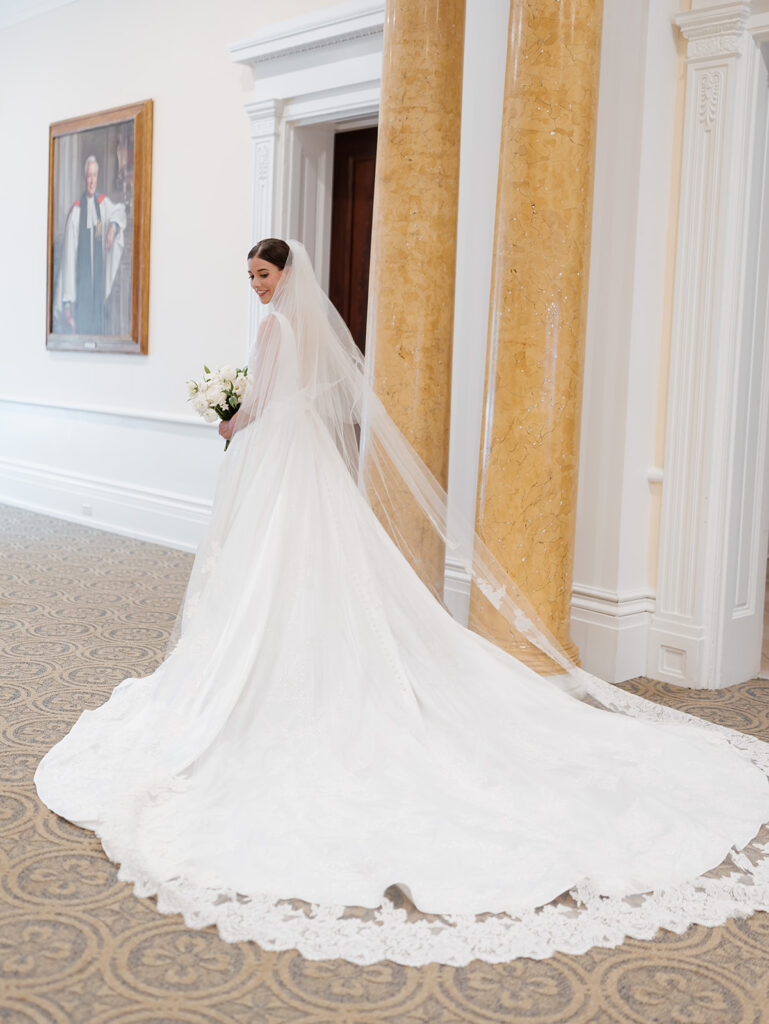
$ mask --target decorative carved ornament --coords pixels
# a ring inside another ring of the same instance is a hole
[[[690,58],[702,58],[735,55],[741,53],[741,45],[742,37],[740,33],[726,34],[700,37],[689,39],[686,55]]]
[[[280,130],[282,119],[283,103],[277,99],[246,104],[245,109],[251,125],[251,137],[254,141],[267,140],[274,141]]]
[[[256,176],[259,182],[266,182],[268,175],[272,144],[261,143],[256,148],[255,160],[256,170]]]
[[[698,98],[698,114],[699,120],[707,132],[711,130],[718,116],[722,92],[723,74],[720,70],[706,71],[700,78]]]
[[[737,56],[741,54],[747,37],[747,25],[751,10],[751,3],[747,0],[732,0],[714,7],[693,10],[681,13],[673,17],[673,23],[677,25],[687,41],[687,60],[705,59]]]

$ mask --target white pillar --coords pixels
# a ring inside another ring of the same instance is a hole
[[[766,434],[769,417],[766,365],[766,284],[767,278],[765,176],[767,78],[746,0],[707,5],[695,0],[693,9],[674,18],[686,41],[686,104],[660,532],[658,587],[649,640],[647,673],[656,679],[697,687],[719,687],[749,678],[758,670],[766,556],[765,488]]]
[[[509,0],[467,0],[466,10],[457,235],[456,274],[453,331],[452,382],[448,492],[448,512],[451,529],[467,528],[469,544],[474,530],[483,401],[491,273],[507,46]],[[467,623],[470,595],[470,577],[449,555],[446,562],[444,599],[457,620]]]

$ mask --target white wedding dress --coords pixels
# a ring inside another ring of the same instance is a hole
[[[576,671],[585,702],[450,618],[385,529],[329,430],[328,387],[308,392],[297,319],[277,311],[271,319],[279,344],[267,359],[264,331],[251,365],[257,381],[269,363],[269,380],[223,460],[211,526],[195,562],[179,643],[151,677],[123,681],[102,708],[84,712],[69,734],[46,755],[35,774],[40,797],[53,811],[99,835],[106,851],[140,895],[156,894],[161,912],[180,912],[192,928],[215,923],[225,940],[253,939],[268,949],[296,948],[310,958],[461,964],[617,945],[626,936],[651,937],[660,926],[676,929],[769,908],[769,836],[758,835],[769,816],[769,744],[649,703]],[[301,284],[305,253],[294,243],[286,291]],[[396,909],[384,891],[399,885],[418,910]]]

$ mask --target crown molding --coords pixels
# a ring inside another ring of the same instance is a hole
[[[77,1],[75,0],[0,0],[0,30],[32,19],[57,8]]]
[[[352,1],[269,25],[250,40],[231,44],[228,48],[233,61],[249,65],[256,71],[259,65],[270,64],[269,70],[259,66],[259,72],[279,73],[280,65],[302,54],[322,49],[343,51],[351,49],[362,41],[377,41],[382,36],[385,12],[384,0],[352,0]]]
[[[672,20],[681,30],[684,36],[688,39],[736,31],[740,31],[745,25],[752,12],[751,0],[732,0],[729,2],[683,12],[674,16]]]

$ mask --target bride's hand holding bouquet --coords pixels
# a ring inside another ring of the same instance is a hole
[[[193,380],[187,381],[188,397],[196,411],[208,422],[214,422],[220,418],[219,434],[226,439],[225,452],[229,446],[230,440],[236,428],[233,420],[240,407],[248,385],[247,369],[228,366],[212,371],[204,365],[204,379],[198,382]]]
[[[230,420],[222,420],[219,425],[218,431],[220,436],[226,440],[225,451],[227,448],[232,436],[236,429],[236,416],[231,418]]]

